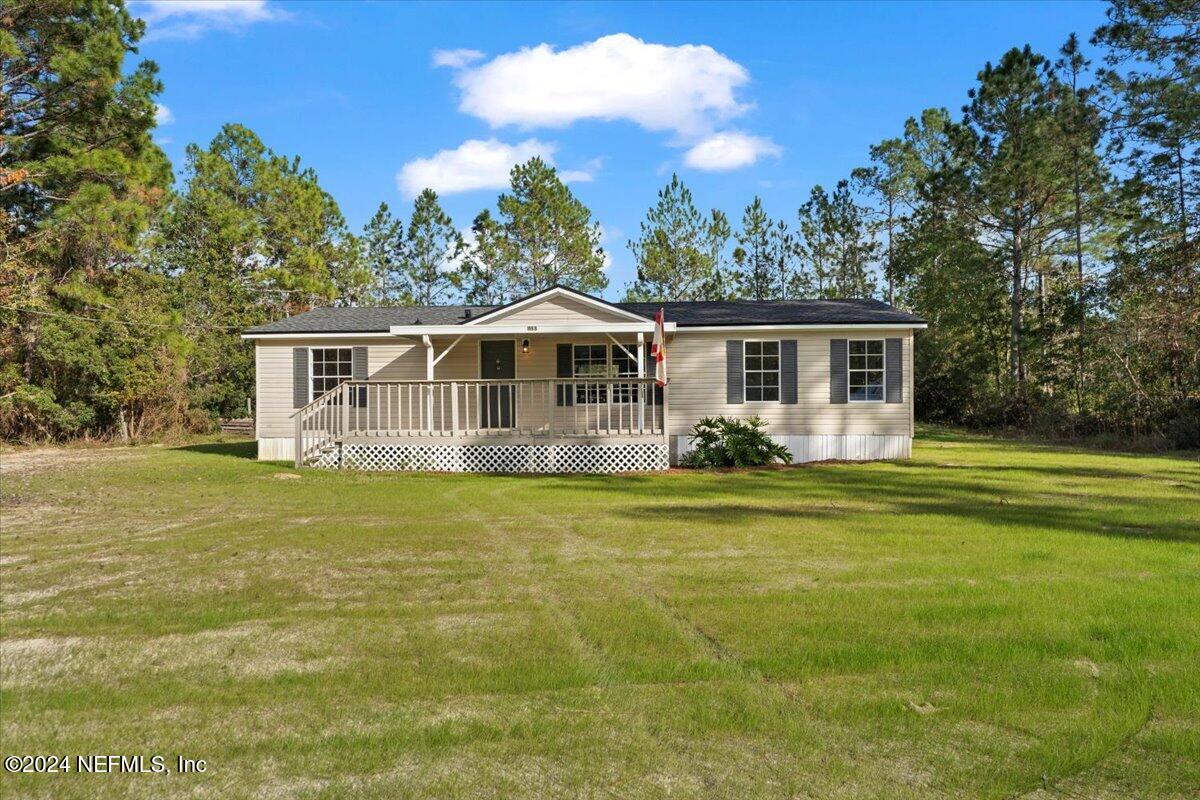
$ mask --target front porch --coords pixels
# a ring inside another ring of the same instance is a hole
[[[599,380],[572,378],[433,380],[393,381],[384,380],[346,381],[295,412],[295,462],[297,466],[367,469],[502,472],[609,472],[666,469],[669,456],[665,392],[652,378],[622,377]]]

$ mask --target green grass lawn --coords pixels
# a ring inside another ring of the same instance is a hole
[[[183,755],[207,760],[204,775],[1,775],[5,797],[880,797],[1197,797],[1200,793],[1200,465],[1195,459],[1101,454],[977,439],[934,431],[919,439],[913,461],[717,474],[586,477],[495,477],[317,472],[252,461],[249,443],[3,453],[1,696],[3,753]]]

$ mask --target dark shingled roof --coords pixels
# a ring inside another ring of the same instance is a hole
[[[885,324],[922,324],[923,320],[880,301],[868,299],[838,299],[834,300],[728,301],[705,301],[650,303],[614,303],[618,307],[652,320],[659,307],[665,308],[665,318],[680,328],[700,326]],[[296,333],[386,333],[392,325],[447,325],[463,323],[497,306],[448,306],[319,308],[288,318],[247,329],[246,334]]]
[[[647,303],[617,303],[621,308],[652,318],[659,308],[664,308],[665,319],[676,322],[678,327],[761,325],[825,325],[879,323],[924,323],[919,317],[899,310],[881,301],[870,299],[837,299],[833,300],[788,300],[756,301],[750,300]]]

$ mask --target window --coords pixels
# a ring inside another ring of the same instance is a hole
[[[626,353],[626,349],[636,353],[637,345],[628,345],[625,349],[616,345],[611,345],[611,374],[616,377],[636,377],[638,373],[637,361]],[[637,386],[633,384],[615,384],[614,389],[614,396],[613,401],[619,403],[629,403],[636,402]]]
[[[780,366],[779,349],[780,345],[778,341],[757,341],[749,340],[744,342],[745,401],[780,401]]]
[[[312,348],[311,353],[311,399],[315,399],[344,382],[352,378],[352,348],[345,347],[341,348]]]
[[[884,398],[884,342],[881,338],[871,340],[848,340],[848,399],[852,402],[882,402]]]
[[[588,344],[573,346],[573,377],[593,381],[605,381],[613,377],[637,377],[637,362],[617,345]],[[604,383],[585,383],[575,385],[575,403],[580,404],[608,403],[608,385]],[[636,402],[637,387],[632,384],[615,384],[613,386],[613,402],[620,403]],[[630,345],[629,350],[637,346]]]

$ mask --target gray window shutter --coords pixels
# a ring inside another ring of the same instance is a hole
[[[309,365],[309,349],[302,347],[293,348],[293,408],[299,408],[305,406],[309,401],[310,388]]]
[[[368,348],[364,346],[354,346],[352,350],[352,381],[366,381],[368,377]],[[352,397],[352,405],[359,407],[365,407],[367,403],[367,395],[368,387],[364,386],[356,388]]]
[[[356,381],[364,381],[368,379],[368,348],[365,346],[356,346],[352,348],[352,379]]]
[[[846,339],[830,339],[830,404],[846,404],[848,400],[848,348]]]
[[[797,404],[798,400],[797,373],[798,368],[797,359],[797,340],[781,340],[780,345],[780,403],[785,404]]]
[[[744,346],[742,340],[726,340],[727,366],[727,404],[742,404],[744,400]]]
[[[573,378],[573,351],[571,343],[559,343],[556,350],[557,366],[557,378]],[[556,402],[557,406],[572,406],[574,398],[573,385],[558,385]]]
[[[796,384],[796,339],[783,339],[779,344],[779,402],[788,405],[796,405],[798,394]]]
[[[885,371],[886,403],[903,403],[903,375],[902,338],[887,338],[885,342]]]

